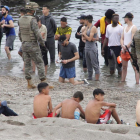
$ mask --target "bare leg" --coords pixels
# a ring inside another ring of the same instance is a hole
[[[114,119],[116,120],[117,124],[121,124],[121,122],[119,118],[115,108],[111,107],[109,109],[111,112]]]
[[[140,99],[137,103],[136,110],[136,121],[139,125],[140,123]]]
[[[65,79],[61,77],[59,77],[59,82],[64,83],[65,83]]]
[[[33,72],[35,72],[35,67],[36,69],[35,63],[32,61]]]
[[[126,77],[127,73],[128,61],[126,61],[122,60],[122,80],[120,81],[125,82]]]
[[[18,53],[22,58],[22,52],[19,51]]]
[[[71,83],[74,85],[77,85],[84,84],[84,81],[79,81],[81,82],[77,81],[74,81],[74,78],[70,78],[69,81]]]
[[[9,60],[11,59],[11,55],[9,49],[10,48],[6,46],[5,49],[7,56]]]
[[[47,76],[47,70],[48,66],[46,64],[45,69],[45,73]]]
[[[95,74],[95,80],[98,81],[99,81],[99,74]]]
[[[83,71],[86,72],[87,72],[87,68],[83,68]]]
[[[110,70],[110,74],[113,75],[114,74],[114,70]]]

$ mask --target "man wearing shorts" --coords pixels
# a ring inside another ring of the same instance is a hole
[[[131,46],[130,46],[135,33],[137,30],[136,26],[132,23],[133,18],[133,14],[129,12],[130,13],[128,13],[124,16],[124,20],[127,25],[124,29],[123,33],[121,37],[121,45],[122,49],[121,53],[122,63],[122,82],[125,82],[126,77],[127,73],[128,61],[129,61],[131,57],[129,53],[131,50]],[[139,84],[139,74],[135,67],[132,65],[135,72],[136,84]],[[129,52],[127,49],[128,47],[129,50]],[[126,48],[126,45],[127,47],[127,48]]]
[[[76,77],[75,68],[75,60],[79,59],[79,55],[76,48],[75,44],[72,43],[68,41],[65,35],[63,35],[59,37],[59,41],[61,44],[60,50],[59,53],[59,59],[62,60],[62,65],[60,70],[59,81],[59,82],[63,83],[68,82],[74,84],[72,85],[85,84],[83,83],[87,84],[87,83],[86,79],[82,81],[75,81],[74,78]],[[66,78],[70,79],[68,80],[70,81],[65,81]]]
[[[6,42],[5,49],[8,59],[11,60],[11,56],[10,51],[13,50],[13,44],[16,37],[14,26],[13,20],[12,16],[8,15],[8,14],[10,10],[8,6],[1,6],[2,10],[2,14],[3,16],[1,20],[0,24],[3,29],[3,31],[6,35]]]
[[[123,32],[123,28],[122,26],[118,24],[119,19],[119,15],[117,14],[113,14],[112,19],[112,24],[108,25],[106,29],[106,38],[105,38],[102,50],[102,54],[104,57],[104,48],[107,44],[108,41],[108,47],[109,45],[108,52],[108,58],[110,70],[110,74],[113,75],[115,71],[116,67],[118,71],[118,75],[122,76],[121,75],[122,71],[121,64],[120,66],[117,62],[117,57],[120,56],[121,49],[121,45],[120,41],[122,32]]]

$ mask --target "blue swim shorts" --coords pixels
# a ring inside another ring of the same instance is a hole
[[[66,78],[70,79],[71,78],[75,78],[76,76],[75,71],[75,67],[69,68],[65,68],[62,66],[61,65],[60,71],[60,75],[59,76],[65,79]]]

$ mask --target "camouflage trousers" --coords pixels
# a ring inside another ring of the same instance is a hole
[[[139,70],[140,68],[140,30],[136,31],[136,32],[134,36],[135,46],[135,48],[130,47],[133,48],[131,49],[131,53],[134,59],[136,60],[139,67]],[[140,73],[140,69],[139,71],[139,73]]]
[[[30,75],[31,65],[31,60],[33,60],[38,70],[39,79],[42,80],[46,79],[45,72],[44,61],[43,63],[41,52],[39,47],[37,43],[36,44],[37,46],[33,46],[35,45],[34,43],[34,45],[29,43],[28,45],[30,46],[27,46],[27,42],[25,43],[23,43],[22,46],[23,51],[23,55],[22,55],[24,60],[25,66],[25,77],[27,80],[31,79],[31,73]],[[29,47],[29,48],[25,48],[28,47]],[[30,47],[35,47],[33,48]]]

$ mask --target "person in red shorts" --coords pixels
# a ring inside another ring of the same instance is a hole
[[[34,97],[33,106],[34,114],[33,112],[33,117],[34,119],[38,118],[47,117],[53,117],[52,106],[51,96],[49,94],[49,86],[48,84],[44,82],[45,83],[42,83],[38,84],[38,88],[39,94]],[[55,117],[57,114],[56,112]]]
[[[116,120],[117,124],[121,124],[121,120],[119,118],[115,108],[116,108],[116,104],[114,103],[109,103],[102,101],[104,100],[104,96],[105,94],[103,90],[99,89],[95,89],[93,92],[94,99],[90,101],[89,102],[87,106],[86,105],[85,116],[87,123],[98,124],[106,124],[109,119],[110,119],[111,115],[112,115],[115,120]],[[103,106],[107,106],[110,107],[106,109],[104,108],[103,107]],[[101,116],[101,112],[100,114],[101,110],[105,111]]]
[[[105,16],[104,16],[93,25],[97,27],[96,28],[100,27],[101,41],[101,50],[105,39],[106,29],[109,24],[111,24],[112,15],[115,13],[112,9],[108,9],[105,13]],[[108,47],[107,45],[104,49],[104,55],[105,65],[108,66]]]
[[[126,77],[127,73],[128,61],[131,60],[131,64],[132,62],[132,60],[130,59],[131,57],[129,53],[130,52],[131,52],[131,46],[132,40],[134,36],[136,31],[137,31],[137,27],[134,25],[132,21],[134,17],[132,13],[129,12],[123,17],[125,22],[127,25],[128,26],[124,27],[124,30],[121,37],[121,45],[122,49],[121,53],[122,63],[122,82],[125,82]],[[139,84],[139,73],[136,69],[136,67],[132,65],[135,72],[136,85],[137,84]],[[129,52],[127,51],[129,50]],[[127,49],[128,47],[128,50]]]

